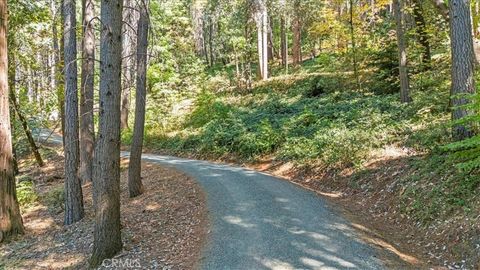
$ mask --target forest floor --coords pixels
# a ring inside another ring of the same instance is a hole
[[[124,248],[115,258],[117,262],[143,269],[191,269],[196,267],[201,255],[200,252],[207,234],[208,225],[204,194],[198,185],[189,177],[173,169],[148,163],[143,164],[142,177],[146,192],[138,198],[129,199],[128,195],[127,178],[127,160],[122,160],[121,193],[122,233]],[[23,188],[19,191],[19,200],[26,205],[22,210],[26,234],[11,242],[0,246],[0,269],[87,269],[93,241],[93,229],[94,217],[91,184],[83,185],[83,193],[85,200],[85,219],[71,226],[63,226],[63,157],[60,149],[51,146],[43,149],[44,155],[47,160],[45,168],[39,168],[32,165],[31,160],[25,160],[20,163],[21,175],[17,178],[21,181],[32,181],[33,190],[27,191]],[[112,266],[115,260],[106,262],[105,266]]]

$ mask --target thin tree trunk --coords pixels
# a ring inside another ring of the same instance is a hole
[[[16,177],[19,173],[18,161],[17,156],[15,144],[15,121],[16,123],[15,117],[15,113],[13,109],[14,108],[10,108],[10,112],[9,112],[11,117],[10,118],[11,123],[12,145],[12,153],[13,161],[12,159],[13,165],[14,174]]]
[[[257,28],[257,39],[258,55],[259,65],[258,67],[261,79],[265,81],[268,77],[268,18],[267,9],[264,0],[257,0],[255,3],[255,17]]]
[[[452,65],[452,83],[451,90],[453,111],[452,109],[452,120],[456,121],[469,115],[471,113],[465,108],[460,108],[469,102],[466,97],[460,97],[457,95],[469,95],[475,93],[474,70],[474,63],[473,59],[474,51],[471,26],[472,27],[469,0],[450,0],[450,33],[451,43]],[[472,130],[463,124],[455,124],[453,128],[453,137],[457,140],[461,140],[469,137],[473,135]]]
[[[23,223],[16,195],[16,183],[14,174],[13,161],[10,118],[8,80],[7,34],[7,0],[0,0],[0,222],[0,242],[13,236],[24,232]]]
[[[263,80],[264,75],[263,74],[263,43],[262,36],[263,38],[262,31],[262,19],[260,14],[257,14],[257,41],[258,61],[258,73]]]
[[[194,33],[195,48],[197,56],[202,57],[205,55],[204,26],[204,7],[202,2],[198,0],[194,0],[192,4],[191,10],[192,22]]]
[[[213,46],[213,26],[212,15],[210,15],[209,18],[209,42],[210,60],[210,66],[213,66],[215,62],[215,58]]]
[[[293,48],[292,46],[293,54],[293,66],[295,66],[299,65],[302,61],[301,40],[301,35],[302,29],[300,16],[301,16],[299,9],[300,9],[300,2],[299,0],[295,0],[294,5],[294,16],[292,24],[293,38]]]
[[[207,45],[207,38],[205,37],[205,33],[208,32],[209,32],[207,28],[208,23],[209,22],[204,19],[203,20],[203,29],[204,37],[203,41],[204,55],[206,63],[209,66],[211,66],[210,60],[209,53]],[[203,16],[205,17],[205,13]]]
[[[100,111],[98,137],[95,149],[93,179],[93,189],[95,212],[95,221],[93,253],[90,260],[90,266],[94,267],[100,265],[104,259],[112,257],[122,249],[120,215],[120,118],[121,96],[122,17],[123,0],[101,0],[101,19],[102,25],[100,58],[101,62],[100,75]]]
[[[280,44],[281,50],[282,66],[286,66],[286,59],[287,49],[286,41],[287,43],[286,30],[286,24],[284,16],[281,17],[280,25],[281,45]]]
[[[78,175],[79,158],[78,103],[77,72],[77,58],[76,27],[76,0],[64,0],[64,39],[65,49],[64,47],[66,95],[65,102],[65,145],[64,149],[65,155],[65,214],[64,223],[67,225],[74,223],[82,219],[84,214],[82,188],[80,179]]]
[[[274,60],[275,54],[274,38],[272,26],[272,21],[273,20],[269,19],[267,25],[268,32],[267,38],[268,36],[268,61],[270,61]]]
[[[268,71],[268,18],[267,9],[265,5],[263,10],[262,17],[262,44],[263,54],[262,52],[263,60],[262,62],[263,66],[262,68],[263,72],[262,79],[264,80],[268,79],[269,76]]]
[[[82,0],[83,26],[82,55],[81,93],[80,106],[80,167],[79,174],[83,183],[90,182],[92,179],[92,168],[94,145],[94,115],[93,111],[94,101],[94,85],[95,53],[95,41],[93,19],[94,21],[94,0]]]
[[[124,28],[124,33],[125,37],[123,40],[123,64],[124,82],[122,95],[121,112],[121,129],[125,129],[128,128],[128,122],[130,111],[130,103],[132,89],[134,85],[134,78],[135,72],[134,67],[135,59],[134,55],[135,49],[135,43],[134,39],[135,35],[135,31],[134,29],[136,22],[134,10],[136,1],[130,0],[125,0],[123,15],[125,23],[123,24]]]
[[[141,178],[141,159],[143,143],[146,103],[146,82],[147,60],[149,21],[148,13],[149,7],[149,0],[145,0],[139,5],[140,17],[137,32],[137,70],[136,93],[135,124],[130,157],[128,181],[129,191],[130,197],[135,197],[143,193],[144,190]]]
[[[13,108],[21,123],[29,144],[32,151],[35,157],[37,164],[42,168],[45,164],[42,158],[31,131],[29,127],[28,128],[28,123],[26,119],[20,109],[17,98],[16,99],[15,89],[12,88],[10,91],[10,98]]]
[[[10,95],[10,107],[9,109],[11,126],[12,142],[12,150],[13,158],[14,174],[15,176],[19,174],[18,162],[15,144],[15,125],[16,121],[14,108],[11,103],[11,92]],[[12,57],[13,55],[11,46],[8,53],[8,58],[11,63],[8,67],[8,77],[9,91],[15,93],[16,89],[16,63]],[[12,41],[8,41],[11,45],[15,43]]]
[[[63,57],[64,45],[64,35],[63,31],[61,31],[60,46],[58,40],[57,22],[55,19],[52,25],[53,39],[53,47],[55,55],[57,80],[57,88],[56,90],[58,107],[61,124],[61,130],[62,134],[65,134],[65,109],[64,80],[64,61]],[[62,24],[61,29],[63,29],[64,14],[63,7],[64,2],[62,0],[60,6],[60,16]],[[62,136],[63,146],[65,146],[65,136]],[[52,0],[54,5],[55,5],[55,0]],[[53,9],[58,9],[54,6],[53,6]]]
[[[353,12],[354,1],[350,0],[350,27],[350,31],[352,46],[353,62],[354,74],[356,81],[357,85],[360,89],[360,81],[358,71],[357,57],[356,46],[355,32],[354,25],[354,10]]]
[[[52,11],[55,15],[52,25],[52,41],[53,51],[55,59],[55,75],[56,87],[55,92],[57,95],[57,99],[59,115],[61,124],[62,134],[65,134],[65,97],[64,93],[63,70],[63,57],[61,52],[63,52],[63,31],[61,37],[61,48],[59,48],[58,42],[58,38],[57,21],[58,13],[57,8],[55,4],[57,0],[52,0],[51,7]],[[60,12],[61,21],[63,22],[63,1],[61,1],[61,5]],[[62,136],[63,144],[65,147],[65,138],[66,137]]]
[[[397,40],[399,55],[399,67],[400,85],[401,89],[400,91],[401,97],[401,101],[405,103],[412,101],[409,94],[409,80],[407,66],[407,56],[405,40],[404,31],[403,8],[404,8],[402,0],[393,0],[393,7],[395,15],[396,23]]]

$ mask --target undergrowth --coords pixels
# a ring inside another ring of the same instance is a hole
[[[395,84],[388,90],[389,83],[378,83],[379,73],[373,73],[357,90],[351,74],[342,71],[335,63],[334,56],[322,56],[293,70],[293,74],[285,74],[280,68],[273,68],[274,77],[265,82],[257,82],[251,90],[242,89],[218,83],[221,72],[213,73],[215,83],[205,83],[194,99],[194,105],[183,114],[171,116],[166,110],[164,125],[147,124],[145,142],[147,147],[178,155],[186,154],[215,159],[222,158],[236,159],[241,162],[254,162],[267,158],[282,162],[291,162],[297,167],[315,168],[322,171],[350,168],[358,170],[380,150],[390,145],[410,149],[413,154],[419,156],[417,161],[406,166],[416,168],[402,180],[406,190],[400,197],[402,212],[425,224],[456,211],[471,212],[473,199],[478,193],[479,178],[477,172],[464,172],[457,169],[453,160],[441,148],[450,142],[448,70],[443,60],[439,60],[437,69],[412,74],[412,104],[402,104]],[[131,130],[123,133],[123,143],[131,142]],[[396,76],[385,71],[381,76]],[[178,104],[181,98],[171,104]],[[224,78],[223,83],[230,79]]]

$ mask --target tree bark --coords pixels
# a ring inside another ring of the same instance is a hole
[[[205,55],[205,48],[204,25],[204,7],[202,2],[198,0],[194,0],[192,4],[191,11],[194,38],[195,44],[195,49],[198,57],[204,57]]]
[[[352,45],[353,66],[355,79],[356,79],[357,87],[360,88],[360,81],[358,71],[357,57],[356,46],[355,32],[354,23],[354,12],[353,8],[354,4],[353,0],[350,0],[350,7],[349,11],[350,19],[350,33]]]
[[[61,130],[62,134],[65,134],[65,118],[64,95],[63,66],[63,54],[61,53],[64,49],[63,34],[62,30],[60,45],[59,47],[59,42],[57,26],[57,20],[58,12],[57,14],[56,0],[52,0],[52,10],[54,10],[55,18],[52,24],[52,43],[55,59],[56,81],[56,90],[58,107],[59,115],[61,123]],[[63,0],[61,2],[60,15],[62,23],[63,21]],[[66,137],[62,136],[63,146],[65,146],[65,138]]]
[[[286,66],[286,58],[287,60],[286,54],[288,53],[286,47],[287,49],[286,41],[287,43],[286,28],[286,24],[284,16],[282,16],[280,23],[281,46],[280,44],[281,50],[282,66]]]
[[[122,18],[123,0],[101,0],[101,22],[102,20],[100,51],[101,66],[100,71],[100,108],[98,138],[95,149],[93,179],[93,189],[95,212],[95,221],[93,253],[90,260],[90,267],[98,266],[104,259],[112,257],[122,249],[120,215],[120,117],[121,95],[122,31]]]
[[[258,49],[259,69],[260,76],[262,80],[268,79],[268,17],[266,5],[264,0],[256,0],[255,3],[255,19],[257,27],[257,45]]]
[[[148,14],[149,6],[149,0],[145,0],[139,4],[140,16],[137,33],[137,69],[136,92],[135,125],[132,142],[130,157],[128,181],[129,191],[130,197],[135,197],[143,193],[144,190],[141,178],[141,159],[143,143],[146,103],[146,88],[147,56],[148,42],[149,20]]]
[[[298,66],[302,61],[301,37],[302,33],[302,28],[300,15],[300,2],[299,0],[295,0],[294,5],[294,16],[292,24],[293,38],[293,44],[292,48],[293,54],[293,66]]]
[[[13,161],[9,104],[8,75],[7,40],[7,0],[0,0],[0,242],[13,236],[24,232],[23,223],[16,195],[16,183],[14,174]]]
[[[275,54],[274,38],[272,26],[272,21],[273,20],[269,19],[267,25],[268,33],[267,31],[268,43],[268,61],[270,61],[274,60]]]
[[[431,0],[432,3],[436,8],[445,20],[450,23],[450,17],[451,9],[445,4],[443,0]],[[474,48],[473,53],[474,52],[472,56],[473,57],[474,65],[480,63],[480,45],[474,37],[472,32],[471,36],[472,36],[473,50]],[[470,28],[473,33],[474,30],[472,26]],[[471,19],[470,17],[470,21],[471,23]]]
[[[76,19],[76,0],[64,0],[64,45],[65,75],[65,96],[66,94],[65,103],[65,145],[64,149],[65,157],[65,212],[64,223],[67,225],[74,223],[82,219],[84,214],[82,188],[80,179],[78,175],[79,157],[78,108],[77,67]]]
[[[452,120],[456,121],[469,115],[471,113],[465,108],[460,108],[469,102],[465,95],[470,95],[475,92],[474,71],[474,64],[473,57],[474,53],[470,5],[468,0],[450,0],[450,33],[451,43],[452,65],[452,84],[451,88],[452,102]],[[464,124],[455,124],[452,131],[454,139],[460,140],[473,136],[473,131]]]
[[[412,101],[410,97],[410,85],[408,77],[407,62],[407,49],[405,43],[405,38],[403,14],[403,0],[393,0],[393,7],[397,29],[398,58],[399,64],[398,66],[400,74],[400,100],[405,103]]]
[[[124,82],[122,95],[121,116],[121,129],[125,129],[128,128],[128,122],[130,111],[130,103],[132,89],[134,86],[134,82],[135,70],[134,66],[135,60],[135,33],[136,17],[134,11],[136,1],[130,0],[126,0],[125,3],[123,13],[124,27],[123,52],[122,50],[123,58],[123,64]]]
[[[93,110],[94,102],[94,85],[95,53],[94,18],[94,6],[95,2],[92,0],[82,0],[83,28],[82,51],[82,63],[81,86],[80,113],[80,167],[79,174],[83,183],[90,182],[92,179],[92,168],[94,145],[94,114]]]
[[[209,39],[208,44],[209,42],[210,60],[209,58],[210,63],[210,67],[212,67],[215,63],[215,57],[213,45],[213,40],[214,24],[212,19],[212,15],[210,13],[209,18],[209,26],[208,24]]]

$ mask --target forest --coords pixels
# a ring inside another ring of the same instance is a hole
[[[480,269],[480,97],[477,91],[480,60],[480,0],[36,0],[0,0],[0,269],[430,269]]]

